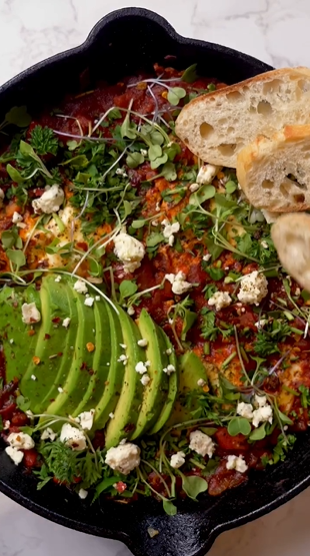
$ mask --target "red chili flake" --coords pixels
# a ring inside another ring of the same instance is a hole
[[[120,493],[123,493],[127,488],[127,484],[121,481],[118,482],[113,485],[116,490]]]
[[[77,248],[83,250],[85,252],[89,251],[88,250],[88,246],[86,242],[77,242],[77,245],[76,243]]]
[[[31,329],[30,329],[27,334],[29,335],[27,336],[34,336],[36,334],[35,330]]]
[[[63,354],[63,352],[58,352],[57,356],[58,354],[58,357],[61,357]]]
[[[61,320],[61,318],[59,317],[54,317],[52,320],[53,323],[55,324],[59,324]]]
[[[131,423],[130,423],[124,428],[124,432],[127,433],[129,433],[135,430],[135,424]]]
[[[51,338],[50,334],[48,334],[46,333],[44,337],[44,340],[49,340]]]

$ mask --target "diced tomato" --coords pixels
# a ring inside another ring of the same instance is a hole
[[[23,463],[26,468],[32,468],[37,466],[38,460],[38,454],[36,450],[35,449],[31,449],[29,450],[23,450],[24,454]]]
[[[127,488],[127,484],[121,481],[117,482],[114,486],[114,487],[119,493],[123,493]]]
[[[247,473],[240,473],[234,470],[228,470],[226,467],[226,461],[223,461],[218,468],[215,474],[210,477],[208,491],[209,495],[213,496],[217,496],[221,494],[226,490],[236,487],[243,483],[247,481]]]
[[[215,435],[216,440],[219,446],[225,450],[232,451],[239,450],[243,451],[249,449],[249,445],[245,436],[241,434],[234,436],[230,436],[226,428],[223,427],[218,429]]]

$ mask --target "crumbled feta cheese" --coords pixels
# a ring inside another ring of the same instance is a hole
[[[253,407],[251,403],[239,402],[237,406],[237,415],[239,415],[248,419],[252,419],[253,417]]]
[[[172,349],[170,348],[168,348],[165,352],[168,356],[172,354]]]
[[[241,456],[232,455],[228,455],[228,459],[226,464],[226,468],[229,470],[233,470],[234,469],[239,472],[243,473],[247,471],[248,467],[244,459],[244,456],[240,455]]]
[[[101,300],[101,296],[100,295],[96,295],[95,297],[95,301],[98,302]]]
[[[60,276],[62,275],[57,275],[56,279],[55,277],[55,282],[57,283],[61,282],[62,277]]]
[[[79,497],[83,500],[87,498],[86,497],[88,496],[88,491],[84,490],[86,489],[81,488],[78,493]]]
[[[170,463],[171,467],[177,469],[181,467],[185,462],[185,454],[182,450],[171,456]]]
[[[164,219],[162,222],[162,226],[164,226],[163,233],[164,237],[167,239],[170,246],[173,246],[174,242],[174,234],[176,234],[180,229],[180,223],[176,222],[172,224],[171,225],[168,219]]]
[[[29,409],[25,412],[25,413],[29,419],[33,420],[34,419],[34,415],[32,411]]]
[[[170,375],[170,374],[174,373],[176,370],[174,366],[175,365],[170,364],[165,368],[163,368],[163,372],[165,372],[169,377]]]
[[[158,201],[157,200],[155,207],[156,212],[160,212],[161,208],[160,206],[160,202]]]
[[[265,276],[257,271],[254,271],[249,274],[243,277],[240,283],[240,288],[239,292],[237,296],[242,303],[259,305],[260,302],[265,298],[268,293],[268,282]]]
[[[122,232],[114,238],[114,253],[124,265],[124,271],[131,273],[141,266],[141,262],[145,254],[145,250],[144,246],[141,242],[127,234]]]
[[[24,453],[16,448],[9,446],[5,448],[5,451],[8,456],[9,456],[14,463],[15,465],[19,465],[23,459],[24,455]]]
[[[116,447],[110,448],[106,454],[105,463],[110,466],[113,470],[117,471],[125,475],[127,475],[134,469],[139,466],[140,462],[140,449],[137,445],[130,443],[123,443]]]
[[[40,198],[32,201],[32,205],[34,209],[35,213],[39,213],[50,214],[58,212],[64,200],[64,192],[58,185],[54,184],[51,187],[47,186],[46,190]]]
[[[256,407],[262,407],[268,404],[266,395],[261,396],[256,394],[255,397],[255,402],[254,402]]]
[[[83,432],[77,428],[73,426],[66,422],[62,427],[60,435],[60,441],[67,445],[74,451],[80,451],[86,449],[87,445],[85,436]]]
[[[17,224],[17,223],[22,221],[23,219],[23,218],[18,212],[14,211],[12,218],[12,223]]]
[[[37,379],[37,378],[33,373],[31,376],[31,380],[36,381]]]
[[[115,175],[119,175],[123,177],[127,177],[127,174],[125,168],[118,168],[115,173],[117,174]]]
[[[197,183],[193,183],[189,186],[189,190],[193,193],[197,191],[200,187],[201,186]]]
[[[261,407],[260,407],[253,412],[253,418],[252,423],[255,428],[257,428],[261,423],[268,422],[272,425],[273,419],[273,412],[272,408],[269,404]]]
[[[94,297],[92,297],[90,296],[86,298],[84,302],[84,305],[89,306],[87,307],[92,307],[93,305],[95,300]]]
[[[202,389],[205,385],[206,387],[207,382],[203,379],[202,378],[197,381],[197,385],[198,387],[202,387]]]
[[[8,430],[10,427],[10,422],[9,420],[5,420],[3,424],[3,428],[4,430]]]
[[[140,152],[142,156],[146,157],[148,153],[149,152],[145,149],[140,149]]]
[[[22,306],[22,321],[26,324],[31,324],[35,323],[40,322],[41,318],[41,315],[34,302],[28,304],[24,303]]]
[[[31,436],[25,433],[19,432],[21,433],[12,433],[8,436],[7,441],[10,445],[10,446],[14,448],[28,450],[34,448],[35,444],[34,440],[31,437]]]
[[[88,293],[88,289],[86,284],[85,282],[81,280],[77,280],[74,285],[74,290],[78,292],[79,293],[83,294],[87,294]]]
[[[267,324],[268,320],[266,319],[261,319],[255,323],[255,326],[258,328],[262,328]]]
[[[71,320],[68,316],[67,318],[64,319],[62,323],[62,326],[66,328],[68,328],[70,324]]]
[[[11,344],[13,344],[14,343],[14,339],[10,339],[9,342]]]
[[[51,440],[52,442],[56,439],[57,435],[50,427],[48,427],[42,432],[41,436],[41,440]]]
[[[141,361],[140,361],[136,364],[135,368],[136,372],[142,375],[147,372],[147,366]]]
[[[210,437],[201,431],[197,430],[190,433],[190,441],[189,448],[194,451],[200,455],[204,457],[207,455],[211,458],[214,452],[215,448],[214,442],[211,437]]]
[[[268,247],[269,247],[267,242],[264,240],[261,241],[261,245],[264,249],[268,249]]]
[[[192,284],[186,281],[185,278],[185,274],[181,271],[176,274],[167,274],[165,275],[165,279],[169,281],[172,285],[172,292],[176,294],[177,295],[181,295],[185,293],[190,289],[192,288]]]
[[[126,350],[127,349],[127,345],[122,343],[119,344],[122,349]]]
[[[210,254],[205,254],[203,257],[203,261],[208,262],[212,257],[212,255]]]
[[[219,167],[211,164],[206,164],[201,167],[198,173],[197,179],[197,183],[201,185],[207,185],[211,183],[218,172],[219,171]]]
[[[75,421],[79,423],[83,430],[87,430],[89,431],[91,430],[93,426],[93,422],[95,413],[95,409],[90,409],[92,410],[83,412],[76,417]]]
[[[129,306],[127,310],[128,315],[133,316],[135,314],[135,310],[133,306]]]
[[[301,293],[301,291],[299,287],[298,286],[295,290],[295,296],[299,297]]]
[[[128,360],[128,357],[124,354],[123,354],[118,358],[118,362],[123,362],[124,365],[126,365]]]
[[[63,393],[64,391],[62,387],[58,387],[58,391],[59,393]]]
[[[138,340],[137,344],[139,345],[137,346],[143,347],[147,347],[148,343],[147,339],[143,338],[139,340]]]
[[[146,367],[150,367],[151,364],[149,360],[146,360],[145,365]]]
[[[152,226],[155,227],[159,225],[159,221],[156,219],[154,220],[152,220],[151,223]]]
[[[208,305],[215,306],[216,311],[218,311],[230,305],[232,301],[231,297],[230,296],[227,292],[223,291],[217,291],[212,295],[208,301]]]
[[[110,419],[114,419],[115,416],[113,412],[111,412],[110,414],[109,412],[109,417]]]
[[[147,386],[149,383],[151,379],[150,378],[147,374],[143,374],[143,376],[141,378],[141,382],[143,386]]]

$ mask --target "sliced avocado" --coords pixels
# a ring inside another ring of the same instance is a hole
[[[64,383],[58,385],[61,389],[55,398],[46,409],[46,413],[63,416],[72,414],[80,403],[84,396],[88,388],[93,370],[93,364],[94,352],[87,349],[87,344],[95,344],[96,337],[94,308],[85,305],[85,296],[76,292],[73,287],[73,284],[69,284],[70,290],[70,295],[73,295],[73,300],[76,304],[78,316],[78,324],[74,349],[72,355],[72,362],[68,374]]]
[[[168,354],[169,364],[175,366],[176,372],[170,374],[169,378],[168,391],[166,400],[164,405],[152,429],[148,431],[148,434],[154,434],[164,427],[170,416],[174,406],[178,391],[178,384],[179,380],[178,378],[179,372],[177,358],[175,354],[175,351],[168,337],[162,329],[159,329],[159,332],[162,336],[165,343],[165,350]]]
[[[122,330],[118,314],[106,303],[106,307],[109,319],[109,325],[111,340],[111,356],[109,364],[107,366],[108,372],[105,387],[95,408],[94,428],[101,429],[105,426],[109,418],[109,414],[114,412],[117,403],[120,395],[123,384],[125,369],[123,362],[119,360],[120,356],[125,352],[121,347],[124,342]]]
[[[141,375],[136,372],[135,368],[138,363],[146,361],[145,350],[136,343],[142,339],[141,335],[137,326],[122,308],[118,306],[119,314],[119,318],[122,330],[124,343],[126,347],[123,352],[128,358],[125,368],[123,385],[119,399],[115,409],[113,418],[109,420],[106,430],[106,447],[109,448],[118,445],[123,438],[131,439],[136,426],[143,397],[143,386],[141,382]]]
[[[88,387],[81,401],[72,414],[74,418],[82,412],[94,409],[98,402],[101,398],[106,386],[106,382],[109,374],[109,370],[111,355],[111,336],[109,316],[107,308],[107,303],[103,298],[94,304],[93,308],[95,319],[95,328],[96,332],[95,339],[92,372]]]
[[[65,380],[69,370],[72,358],[67,341],[67,332],[62,325],[63,319],[70,315],[70,301],[68,295],[68,286],[65,280],[59,282],[55,282],[55,275],[51,274],[43,278],[40,291],[42,313],[42,319],[38,336],[37,344],[29,365],[20,383],[20,389],[22,394],[30,400],[30,408],[35,413],[42,413],[46,411],[51,399],[55,398],[58,393],[57,387]]]
[[[143,339],[147,340],[147,345],[145,349],[146,358],[150,363],[147,374],[151,380],[144,388],[142,403],[135,430],[132,435],[131,439],[137,438],[155,425],[167,398],[169,378],[167,374],[164,370],[169,364],[169,359],[166,353],[166,344],[163,337],[160,333],[160,329],[156,325],[146,310],[142,309],[137,323]]]
[[[179,384],[177,398],[173,411],[167,423],[167,427],[170,427],[176,424],[191,420],[193,418],[192,413],[199,407],[194,397],[190,405],[188,404],[187,395],[191,392],[197,391],[195,392],[203,391],[201,387],[198,386],[198,381],[202,379],[207,382],[206,368],[201,360],[192,350],[179,357]]]
[[[20,380],[28,367],[35,352],[38,336],[38,332],[40,328],[40,323],[35,323],[31,325],[24,324],[22,320],[22,307],[23,303],[35,303],[37,308],[41,312],[40,294],[33,284],[25,288],[18,287],[12,288],[6,286],[0,290],[0,342],[2,346],[4,354],[6,366],[6,382],[9,382],[16,378]]]

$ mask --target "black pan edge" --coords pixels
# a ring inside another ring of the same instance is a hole
[[[81,501],[69,492],[55,485],[49,485],[42,491],[37,491],[35,479],[14,466],[0,447],[0,491],[24,507],[56,523],[90,534],[119,540],[125,543],[136,556],[202,556],[209,550],[215,539],[221,532],[253,520],[275,509],[298,494],[310,484],[310,435],[307,431],[300,440],[295,450],[283,464],[252,475],[247,483],[216,498],[206,497],[197,504],[187,501],[179,505],[179,514],[173,518],[163,514],[160,506],[154,500],[144,500],[125,507],[103,499],[90,506],[88,501]],[[165,19],[153,12],[140,8],[126,8],[111,13],[98,22],[82,45],[47,59],[26,70],[0,87],[0,112],[4,112],[15,104],[31,104],[34,109],[61,95],[72,87],[81,86],[77,76],[89,67],[87,78],[91,80],[101,72],[113,79],[141,68],[149,67],[155,62],[161,62],[167,54],[176,56],[176,64],[183,68],[197,61],[201,73],[232,83],[272,69],[266,64],[252,57],[234,50],[211,43],[181,37]],[[147,533],[148,526],[159,530],[160,534],[152,540]]]

